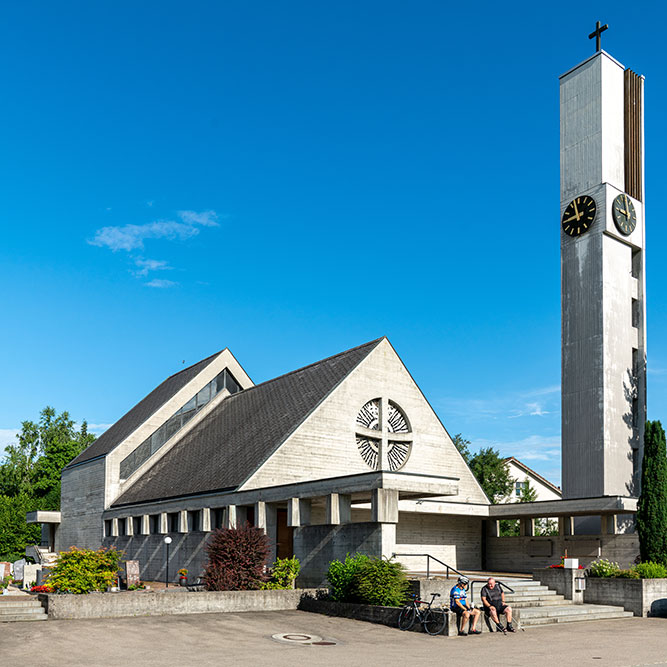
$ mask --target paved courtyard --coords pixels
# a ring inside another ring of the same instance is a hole
[[[260,665],[291,666],[295,665],[336,666],[483,664],[522,666],[602,665],[606,667],[636,665],[667,665],[667,619],[626,619],[535,628],[509,636],[493,634],[462,638],[430,637],[422,634],[401,632],[384,626],[296,611],[235,614],[203,614],[199,615],[0,624],[0,666],[21,667],[38,663],[41,667],[82,666],[157,666]],[[271,638],[276,633],[315,634],[336,645],[304,646],[281,643]]]

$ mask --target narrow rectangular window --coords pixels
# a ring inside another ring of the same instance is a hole
[[[104,520],[104,536],[107,537],[111,537],[112,535],[112,520]]]
[[[133,517],[132,522],[133,520],[133,533],[136,537],[137,536],[141,535],[141,531],[142,517],[138,516],[140,517]]]
[[[179,528],[179,512],[168,513],[168,532],[174,533],[178,532]]]

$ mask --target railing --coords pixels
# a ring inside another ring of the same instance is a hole
[[[450,571],[454,572],[460,576],[465,576],[465,575],[451,566],[445,563],[439,559],[429,554],[400,553],[399,553],[392,553],[392,559],[396,557],[426,557],[426,578],[430,579],[430,560],[433,560],[442,565],[446,571],[446,578],[449,579],[449,573]]]
[[[426,578],[430,579],[430,560],[433,560],[440,564],[445,568],[446,574],[446,578],[449,579],[449,572],[451,571],[461,576],[468,576],[437,558],[429,554],[399,553],[392,553],[392,559],[396,557],[425,557],[427,565],[426,572]],[[478,579],[476,580],[470,579],[470,600],[474,601],[474,587],[475,583],[487,584],[487,579]],[[501,581],[496,579],[496,582],[500,587],[502,591],[504,589],[510,593],[516,592],[512,588]]]

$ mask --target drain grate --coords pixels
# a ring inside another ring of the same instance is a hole
[[[272,639],[279,642],[295,645],[308,646],[333,646],[337,644],[337,642],[329,639],[325,639],[315,634],[295,632],[289,633],[280,633],[272,635]]]

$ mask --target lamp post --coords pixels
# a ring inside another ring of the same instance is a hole
[[[168,588],[169,579],[168,575],[169,571],[169,546],[173,540],[169,535],[164,538],[164,542],[166,546],[166,565],[165,578],[166,588]]]

